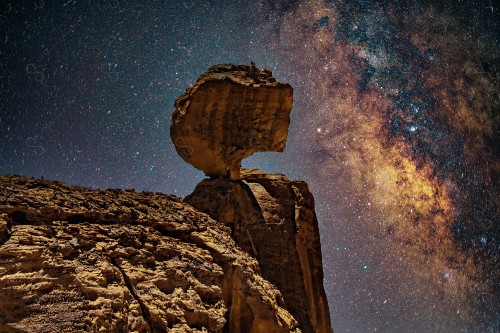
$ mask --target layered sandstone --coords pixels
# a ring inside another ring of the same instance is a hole
[[[0,176],[0,332],[269,332],[299,332],[296,321],[285,308],[281,293],[260,275],[259,263],[239,248],[231,238],[227,228],[207,215],[197,211],[174,196],[155,193],[114,190],[93,190],[52,181],[44,181],[15,176]]]
[[[235,181],[220,179],[205,179],[197,186],[193,193],[184,199],[189,204],[230,228],[232,237],[241,248],[257,259],[263,276],[277,287],[282,293],[286,307],[297,320],[300,328],[303,332],[332,333],[329,309],[323,283],[323,269],[318,224],[314,209],[314,200],[305,182],[298,180],[292,181],[282,175],[270,175],[256,169],[243,170],[241,172],[241,180]]]
[[[178,153],[185,161],[201,170],[208,176],[238,179],[241,161],[256,152],[271,151],[281,151],[285,149],[293,100],[293,89],[289,84],[276,82],[270,71],[260,70],[253,65],[249,66],[224,64],[213,66],[205,73],[175,101],[175,109],[171,118],[170,135]]]

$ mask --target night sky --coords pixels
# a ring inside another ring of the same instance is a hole
[[[294,86],[294,104],[287,147],[284,153],[259,153],[242,162],[244,167],[254,167],[306,180],[315,196],[322,240],[326,287],[335,332],[500,332],[500,7],[496,1],[370,1],[366,0],[256,1],[188,0],[139,2],[118,0],[60,1],[2,1],[0,7],[0,174],[20,174],[98,188],[132,188],[186,196],[205,175],[180,159],[169,137],[169,124],[174,100],[210,66],[217,63],[255,64],[273,71],[275,78]]]

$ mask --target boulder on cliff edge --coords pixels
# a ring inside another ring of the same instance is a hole
[[[170,127],[170,135],[178,153],[186,162],[201,170],[211,178],[219,178],[239,179],[241,160],[250,156],[255,152],[274,151],[279,152],[285,149],[293,101],[293,89],[289,84],[277,82],[272,76],[271,71],[257,69],[253,64],[249,66],[224,64],[213,66],[197,80],[195,84],[188,88],[185,93],[176,99]]]

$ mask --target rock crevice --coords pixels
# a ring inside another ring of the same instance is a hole
[[[116,258],[110,258],[111,263],[115,266],[120,273],[123,280],[130,293],[137,303],[140,305],[141,313],[147,324],[146,329],[151,333],[155,333],[148,310],[146,306],[140,299],[136,293],[132,284],[129,278],[123,269],[119,265],[116,260]]]

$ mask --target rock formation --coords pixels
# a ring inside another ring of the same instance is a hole
[[[222,224],[197,211],[177,198],[169,195],[116,190],[96,190],[15,176],[0,176],[0,332],[242,332],[299,332],[296,321],[284,308],[280,292],[260,276],[258,263],[236,245]]]
[[[177,151],[182,158],[211,177],[224,177],[238,180],[241,161],[255,152],[270,151],[281,151],[285,148],[293,100],[293,88],[288,84],[276,82],[270,71],[257,69],[254,64],[250,66],[227,65],[215,65],[205,73],[182,95],[175,102],[175,109],[172,115],[170,130],[170,134]]]
[[[282,291],[286,307],[297,320],[301,331],[309,333],[332,333],[328,304],[323,285],[322,261],[318,225],[314,210],[314,199],[303,181],[291,181],[282,175],[270,175],[257,170],[241,170],[241,160],[257,151],[282,151],[285,147],[292,104],[292,88],[287,84],[277,83],[268,71],[259,71],[253,62],[250,66],[218,65],[211,68],[197,80],[195,84],[176,100],[170,128],[172,139],[180,155],[189,163],[202,170],[212,178],[202,181],[185,201],[229,228],[231,236],[241,248],[257,259],[263,276]]]
[[[313,197],[304,181],[291,181],[283,175],[270,175],[255,169],[241,170],[241,160],[258,151],[282,151],[285,147],[292,104],[292,89],[288,84],[276,83],[269,71],[259,70],[252,62],[251,66],[219,65],[212,67],[183,95],[176,100],[171,125],[171,137],[180,156],[212,178],[201,182],[185,200],[170,195],[130,190],[94,190],[53,181],[36,180],[18,176],[0,176],[0,332],[125,332],[310,333],[332,333],[328,305],[324,289],[320,241]]]
[[[238,245],[258,260],[263,277],[275,285],[281,292],[284,298],[285,306],[296,319],[302,332],[332,333],[329,309],[323,285],[323,270],[318,225],[314,209],[314,199],[304,181],[291,181],[283,175],[270,175],[256,169],[242,170],[240,181],[231,181],[220,179],[206,179],[199,184],[191,195],[187,196],[184,200],[199,210],[205,212],[231,229],[232,236]]]

